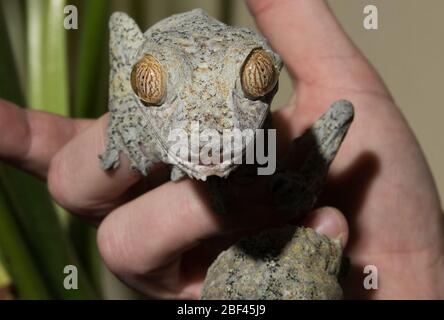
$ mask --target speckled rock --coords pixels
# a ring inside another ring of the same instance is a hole
[[[202,292],[201,299],[267,299],[271,300],[280,299],[296,300],[303,299],[342,299],[342,290],[338,282],[338,277],[341,269],[342,253],[340,244],[308,228],[288,226],[281,229],[268,231],[255,236],[244,238],[227,250],[221,253],[208,270]]]

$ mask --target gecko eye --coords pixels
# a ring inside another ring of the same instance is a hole
[[[131,75],[131,85],[134,91],[141,101],[149,105],[159,105],[163,103],[165,97],[166,87],[166,77],[162,67],[158,61],[153,56],[146,54],[142,59],[137,62],[133,68]]]
[[[253,50],[244,62],[241,72],[241,82],[243,90],[246,96],[251,99],[257,99],[264,96],[274,88],[278,79],[278,73],[275,67],[273,58],[263,49],[258,48]]]

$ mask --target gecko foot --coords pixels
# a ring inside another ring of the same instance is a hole
[[[305,160],[300,168],[296,170],[281,168],[271,177],[269,186],[274,198],[274,200],[279,211],[290,217],[297,217],[313,208],[324,185],[328,172],[331,163],[335,157],[349,128],[354,116],[354,109],[352,104],[345,100],[341,100],[334,103],[325,114],[318,119],[310,129],[299,138],[294,140],[287,156],[287,158],[283,161],[288,163],[288,157],[297,152],[297,146],[303,141],[311,140],[312,144]]]

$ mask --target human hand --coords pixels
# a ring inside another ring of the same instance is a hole
[[[405,284],[402,279],[390,278],[401,275],[397,267],[416,257],[414,253],[418,249],[424,261],[413,261],[406,272],[422,271],[422,285],[430,296],[437,293],[439,281],[433,278],[439,272],[427,272],[425,266],[438,270],[442,265],[442,247],[434,247],[442,236],[439,213],[440,207],[430,174],[414,139],[377,76],[347,41],[322,3],[317,1],[299,1],[268,4],[273,2],[250,1],[250,7],[264,33],[283,57],[294,77],[297,94],[290,102],[288,107],[276,113],[276,123],[281,132],[290,129],[284,136],[297,136],[317,118],[331,102],[340,98],[350,99],[357,107],[356,121],[334,165],[325,202],[335,204],[350,215],[353,239],[349,254],[357,266],[369,263],[377,265],[384,280],[377,294],[381,297],[395,297],[395,285]],[[5,102],[0,106],[0,124],[5,133],[0,139],[0,157],[43,178],[48,178],[49,188],[55,199],[66,208],[96,222],[99,226],[98,244],[106,265],[124,281],[148,295],[155,297],[197,298],[208,265],[220,250],[248,229],[267,225],[270,220],[269,208],[258,203],[256,208],[239,208],[240,213],[250,210],[253,214],[232,214],[226,217],[217,216],[209,209],[203,184],[187,179],[177,183],[167,182],[168,174],[163,167],[155,168],[146,181],[130,169],[127,160],[123,158],[120,168],[111,173],[103,172],[98,165],[97,155],[104,151],[107,122],[106,116],[96,120],[71,120],[39,112],[25,112]],[[304,223],[335,238],[340,235],[344,244],[347,237],[347,226],[341,214],[333,209],[321,209],[312,213]],[[407,195],[396,194],[409,208],[401,208],[386,191],[400,188],[402,182]],[[401,248],[413,253],[399,255],[390,262],[383,253],[380,257],[375,253]],[[358,295],[362,284],[352,280],[346,287],[346,293]],[[368,169],[368,177],[352,170],[358,166]],[[336,44],[330,49],[323,43],[325,39],[334,39]],[[392,135],[386,138],[380,128],[391,127]],[[288,28],[305,31],[300,35],[283,31]],[[344,190],[355,190],[351,197],[344,197]],[[393,217],[381,216],[394,211]],[[417,233],[414,238],[408,237],[413,231]],[[415,185],[421,185],[424,189],[416,190]],[[408,169],[409,177],[401,175]],[[412,294],[424,292],[417,289]],[[415,203],[409,204],[414,195]]]
[[[99,227],[98,244],[105,262],[116,275],[133,287],[151,297],[166,298],[197,298],[208,266],[220,251],[232,243],[245,231],[269,225],[270,219],[269,208],[258,204],[258,211],[252,206],[243,207],[244,214],[231,214],[224,217],[214,214],[208,205],[204,184],[187,179],[179,182],[169,182],[169,173],[164,166],[154,168],[147,179],[141,181],[141,176],[130,168],[128,160],[122,156],[120,168],[112,172],[105,172],[100,168],[97,155],[104,150],[108,116],[95,120],[75,120],[39,111],[27,111],[8,102],[0,100],[0,125],[2,132],[0,139],[0,159],[48,181],[49,188],[54,198],[65,208],[84,217]],[[335,237],[341,235],[343,245],[346,240],[346,223],[343,217],[336,209],[323,209],[314,211],[304,223],[325,234]]]
[[[349,224],[350,234],[346,252],[352,262],[352,269],[344,288],[346,296],[353,298],[444,298],[444,245],[443,217],[436,187],[423,154],[413,134],[378,75],[343,32],[323,0],[249,0],[248,5],[260,29],[283,59],[293,79],[294,93],[287,106],[276,113],[278,136],[280,127],[290,130],[290,138],[300,135],[333,101],[344,98],[349,100],[355,105],[355,120],[341,149],[332,166],[324,201],[345,213]],[[365,265],[374,265],[378,268],[379,290],[365,290],[362,284],[364,276],[363,269]]]

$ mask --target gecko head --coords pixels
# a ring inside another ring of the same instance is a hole
[[[205,180],[207,176],[215,175],[225,177],[239,164],[239,158],[244,154],[248,144],[252,142],[251,135],[255,130],[262,127],[270,109],[271,102],[277,90],[279,73],[282,67],[282,62],[279,56],[273,52],[263,37],[248,29],[230,27],[208,16],[202,11],[192,11],[169,18],[175,22],[162,21],[148,30],[131,66],[131,87],[139,108],[148,124],[147,133],[154,138],[161,152],[163,161],[172,164],[191,177]]]

